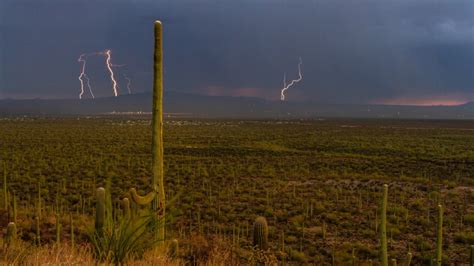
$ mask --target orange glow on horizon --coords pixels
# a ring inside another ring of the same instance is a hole
[[[380,100],[375,102],[376,104],[397,105],[403,105],[426,106],[452,106],[461,105],[469,102],[469,99],[467,97],[457,96],[434,96],[436,97],[418,98],[403,97],[397,98]]]

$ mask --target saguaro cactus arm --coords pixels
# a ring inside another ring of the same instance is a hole
[[[156,197],[157,193],[153,191],[144,196],[139,196],[135,188],[131,188],[130,191],[131,198],[132,198],[134,202],[140,205],[145,205],[151,203]],[[128,202],[128,199],[127,200]]]

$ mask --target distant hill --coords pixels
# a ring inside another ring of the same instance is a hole
[[[258,98],[246,97],[211,96],[174,92],[165,92],[164,97],[164,107],[165,115],[172,116],[214,118],[299,118],[332,117],[386,118],[448,119],[474,119],[474,102],[456,106],[407,106],[385,105],[339,104],[323,104],[311,102],[290,102],[270,101]],[[118,113],[151,112],[152,102],[152,93],[142,93],[115,97],[79,100],[75,99],[54,100],[42,99],[20,100],[8,99],[0,100],[0,115],[90,115],[95,114]]]

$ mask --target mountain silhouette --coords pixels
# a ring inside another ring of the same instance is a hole
[[[169,117],[233,118],[300,118],[333,117],[384,118],[448,119],[474,119],[474,102],[456,106],[410,106],[363,104],[326,104],[310,102],[272,101],[251,97],[211,96],[170,91],[164,93],[163,100],[165,115]],[[86,115],[132,113],[147,113],[152,111],[152,96],[151,92],[144,93],[92,99],[36,99],[24,100],[8,99],[0,100],[0,114],[5,115]]]

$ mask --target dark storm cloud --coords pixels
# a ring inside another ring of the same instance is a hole
[[[158,17],[165,24],[165,67],[166,89],[203,93],[237,95],[253,95],[278,99],[284,71],[288,78],[296,77],[298,57],[303,57],[303,81],[288,91],[288,99],[308,99],[324,102],[370,102],[394,98],[454,96],[473,101],[474,81],[474,1],[435,1],[413,0],[355,1],[344,0],[318,1],[303,0],[299,1],[210,1],[139,1],[66,1],[3,1],[0,7],[2,40],[0,44],[2,75],[0,87],[3,96],[75,97],[78,92],[78,54],[112,48],[114,63],[127,65],[116,71],[126,71],[132,78],[135,91],[146,91],[151,87],[152,22]],[[110,85],[100,58],[92,58],[88,68],[98,95],[111,95]]]

